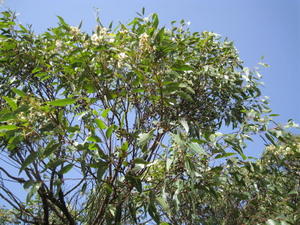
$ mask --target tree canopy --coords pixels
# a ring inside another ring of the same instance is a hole
[[[8,204],[0,212],[2,224],[87,224],[91,225],[106,224],[231,224],[294,224],[300,221],[299,198],[300,154],[299,139],[286,130],[297,125],[290,120],[284,127],[275,123],[267,100],[261,96],[259,71],[245,68],[233,43],[212,32],[191,32],[184,21],[172,22],[169,28],[160,26],[157,13],[145,18],[142,13],[128,24],[105,27],[97,20],[98,25],[92,33],[81,32],[80,27],[69,26],[60,16],[58,26],[38,35],[29,28],[17,23],[14,13],[5,10],[0,19],[0,151],[0,198]],[[266,144],[266,150],[260,159],[248,158],[243,152],[254,135],[260,135]],[[24,200],[6,185],[12,181],[29,192]]]

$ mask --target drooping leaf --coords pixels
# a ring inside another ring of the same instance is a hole
[[[38,156],[38,152],[32,152],[24,161],[21,166],[20,171],[19,169],[19,174],[32,163],[36,160]]]
[[[108,167],[108,163],[106,161],[102,161],[102,160],[98,162],[97,176],[97,180],[100,181],[102,180],[102,178]]]

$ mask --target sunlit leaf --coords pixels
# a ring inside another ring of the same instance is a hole
[[[152,139],[154,130],[152,130],[147,133],[143,133],[139,134],[138,139],[138,145],[143,146],[146,144]]]
[[[19,128],[20,127],[18,127],[15,125],[0,125],[0,133],[2,131],[6,131],[15,130]]]
[[[24,92],[21,90],[16,88],[12,88],[12,91],[18,95],[22,97],[25,97],[26,96],[25,92]]]
[[[1,97],[4,99],[11,108],[12,110],[16,110],[17,109],[17,105],[14,101],[14,100],[6,96]]]
[[[102,130],[107,128],[107,127],[103,121],[99,119],[95,119],[96,125],[97,123],[98,128],[102,129]]]
[[[193,143],[189,143],[189,147],[196,153],[202,155],[206,155],[206,152],[205,151],[199,144],[195,143],[191,142]]]
[[[66,106],[72,104],[73,104],[77,101],[74,99],[59,99],[52,101],[48,102],[49,105],[56,106],[63,106],[61,107]]]

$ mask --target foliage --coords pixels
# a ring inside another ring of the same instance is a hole
[[[212,32],[191,33],[183,20],[177,25],[173,21],[170,29],[159,27],[158,15],[154,14],[149,18],[140,15],[127,25],[121,24],[116,28],[106,28],[99,22],[92,35],[80,31],[80,27],[69,26],[60,16],[58,26],[38,35],[16,22],[14,14],[10,12],[2,12],[0,23],[0,80],[1,90],[0,121],[1,173],[0,196],[12,209],[14,218],[27,224],[162,224],[251,224],[281,221],[291,223],[298,221],[299,183],[295,178],[299,173],[299,143],[277,125],[271,130],[272,117],[267,100],[260,97],[260,73],[244,68],[233,43]],[[243,152],[252,135],[259,133],[266,138],[268,146],[262,159],[254,161],[246,157]],[[23,186],[28,192],[26,199],[19,199],[16,193],[5,186],[7,181],[13,181]],[[278,154],[285,150],[288,154]],[[290,121],[289,127],[295,125]]]

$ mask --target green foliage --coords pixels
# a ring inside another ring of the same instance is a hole
[[[162,224],[294,224],[299,222],[299,170],[299,144],[297,139],[277,125],[271,129],[273,115],[268,107],[268,102],[260,96],[260,83],[258,73],[243,66],[233,43],[212,32],[191,33],[183,20],[179,24],[173,23],[170,28],[159,26],[158,16],[154,13],[148,18],[136,17],[127,25],[121,24],[114,29],[105,27],[99,22],[92,34],[81,32],[79,27],[70,26],[59,16],[59,25],[38,36],[17,22],[12,12],[2,12],[0,23],[0,156],[9,159],[8,165],[14,165],[15,170],[9,171],[0,165],[1,175],[6,177],[0,185],[0,195],[14,211],[5,221],[12,219],[30,224]],[[261,159],[251,160],[243,152],[254,134],[260,134],[267,142],[266,152]],[[26,200],[19,200],[12,191],[7,188],[4,181],[14,181],[29,191]],[[277,154],[283,149],[290,149],[284,154]],[[295,126],[290,120],[288,127]]]

